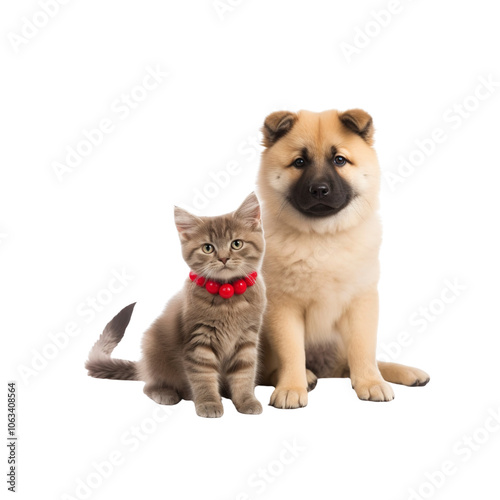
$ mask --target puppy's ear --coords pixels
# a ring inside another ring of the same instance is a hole
[[[175,222],[179,235],[181,241],[183,242],[189,240],[192,236],[193,232],[199,227],[200,227],[203,222],[200,218],[179,207],[175,206],[174,209],[174,216]]]
[[[339,118],[344,126],[364,139],[369,145],[373,144],[374,127],[372,118],[366,111],[359,109],[352,109],[341,113],[339,113]]]
[[[246,225],[254,229],[258,229],[261,224],[261,212],[259,202],[257,197],[253,191],[243,202],[239,208],[233,213],[233,217],[241,221]]]
[[[270,114],[267,117],[262,128],[263,138],[263,145],[266,147],[270,147],[291,130],[297,119],[297,114],[287,111],[279,111]]]

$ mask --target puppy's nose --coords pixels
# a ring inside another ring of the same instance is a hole
[[[316,184],[312,184],[309,189],[309,191],[313,197],[319,200],[325,197],[329,194],[330,190],[327,184],[323,183],[318,183]]]
[[[229,259],[230,258],[220,258],[217,260],[221,261],[225,266],[226,263]]]

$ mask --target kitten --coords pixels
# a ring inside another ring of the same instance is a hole
[[[239,413],[260,414],[263,408],[254,394],[261,323],[266,303],[264,283],[259,275],[264,251],[264,240],[258,199],[253,192],[235,212],[217,217],[197,217],[180,208],[175,207],[175,221],[181,242],[183,258],[192,270],[181,291],[169,301],[163,313],[143,335],[143,357],[138,363],[111,358],[111,352],[121,339],[129,322],[135,304],[125,307],[106,327],[103,333],[90,352],[86,367],[90,376],[101,378],[145,380],[144,393],[159,404],[175,404],[182,399],[193,399],[198,416],[219,418],[224,413],[220,395],[230,397]]]

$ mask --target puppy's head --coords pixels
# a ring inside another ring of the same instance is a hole
[[[275,112],[267,117],[262,129],[264,149],[259,177],[259,189],[267,217],[275,218],[304,230],[329,231],[344,229],[358,223],[377,208],[380,173],[375,151],[372,147],[374,129],[371,117],[364,110],[354,109],[343,112],[331,110],[320,113],[305,111],[294,113],[286,111]]]

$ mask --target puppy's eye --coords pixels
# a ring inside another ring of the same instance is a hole
[[[334,164],[337,166],[343,166],[347,163],[347,159],[344,157],[340,155],[336,155],[334,159]]]
[[[213,245],[209,244],[204,244],[202,247],[202,251],[206,254],[210,254],[214,252],[214,248]]]
[[[231,243],[231,247],[236,250],[237,250],[241,249],[243,245],[243,241],[239,240],[235,240]]]
[[[293,162],[293,166],[300,169],[301,167],[302,169],[305,165],[305,160],[302,158],[298,158]]]

